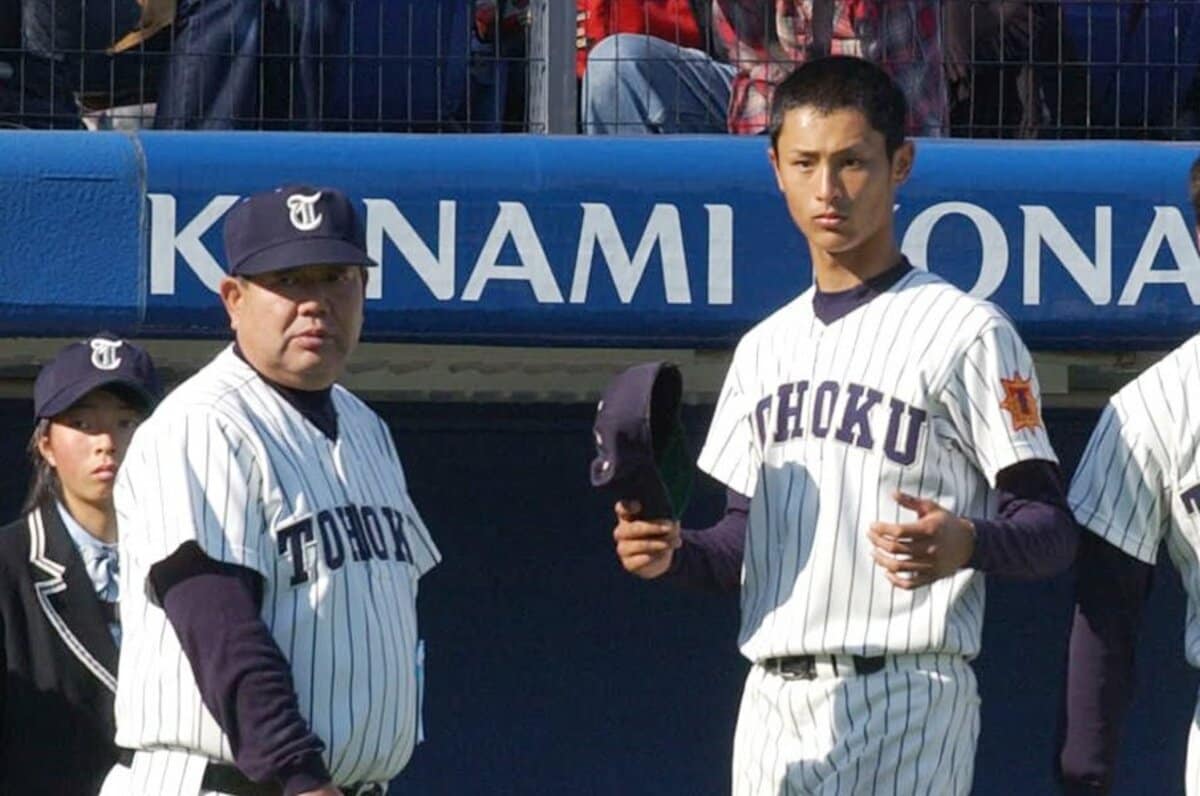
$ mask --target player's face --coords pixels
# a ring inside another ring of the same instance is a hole
[[[101,388],[87,394],[68,409],[51,420],[46,435],[40,438],[38,445],[40,454],[55,470],[67,507],[71,509],[81,503],[108,513],[112,506],[112,491],[116,473],[135,429],[143,418],[141,411],[113,393]]]
[[[906,141],[889,160],[884,135],[872,127],[865,116],[857,110],[841,109],[826,113],[804,105],[786,114],[776,147],[768,151],[779,188],[783,193],[792,219],[809,241],[816,267],[832,259],[856,270],[891,266],[894,255],[893,210],[895,191],[908,177],[913,159],[913,145]]]
[[[221,285],[221,293],[241,350],[253,366],[268,379],[292,388],[311,390],[327,388],[339,378],[361,332],[366,274],[362,266],[314,265],[272,272],[240,279],[226,279]]]

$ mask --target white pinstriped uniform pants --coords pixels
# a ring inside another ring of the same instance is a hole
[[[208,796],[212,792],[200,789],[200,779],[204,779],[204,771],[209,761],[200,756],[179,750],[159,749],[154,752],[139,752],[133,755],[133,763],[130,767],[118,766],[113,768],[100,791],[100,796]]]
[[[970,793],[979,725],[979,700],[975,676],[968,662],[959,655],[889,655],[884,670],[868,675],[835,676],[830,665],[821,665],[814,680],[787,679],[755,665],[748,674],[738,719],[733,756],[733,796],[893,796],[961,796]],[[848,656],[839,656],[839,672],[852,671]]]
[[[135,753],[131,767],[126,768],[118,765],[109,773],[98,796],[224,796],[218,792],[201,789],[200,785],[207,763],[205,758],[184,751],[158,750],[150,753],[144,752]]]
[[[98,796],[228,796],[224,793],[201,788],[203,776],[209,762],[205,757],[185,750],[165,750],[139,751],[134,754],[131,767],[115,766],[106,777]],[[364,784],[362,792],[371,787]]]

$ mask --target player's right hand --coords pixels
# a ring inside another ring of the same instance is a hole
[[[626,571],[646,579],[658,577],[669,569],[674,551],[682,545],[682,540],[679,523],[671,520],[659,520],[647,521],[639,519],[641,507],[636,501],[620,501],[615,506],[617,524],[613,532],[617,555]]]

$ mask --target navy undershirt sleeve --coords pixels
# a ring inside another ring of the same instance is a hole
[[[1076,604],[1070,638],[1064,725],[1065,736],[1060,758],[1063,791],[1070,796],[1107,793],[1111,786],[1122,725],[1133,689],[1135,648],[1143,607],[1151,585],[1152,566],[1127,554],[1085,529],[1081,536],[1077,563]]]
[[[1079,534],[1066,500],[1061,475],[1056,464],[1045,460],[1026,460],[1001,470],[997,475],[998,517],[991,520],[971,518],[976,530],[975,548],[967,566],[991,574],[1030,579],[1049,577],[1065,570],[1075,558]]]
[[[712,592],[726,593],[738,591],[740,584],[749,502],[748,497],[727,489],[726,507],[721,519],[710,528],[698,530],[686,529],[681,530],[683,544],[674,554],[671,566],[664,578],[686,586]]]
[[[1061,571],[1070,565],[1076,550],[1078,532],[1066,502],[1061,477],[1055,463],[1032,459],[1004,469],[998,474],[999,518],[995,520],[973,520],[976,528],[976,546],[968,566],[996,574],[1030,578],[1045,577]],[[749,498],[728,489],[725,510],[720,520],[709,529],[683,529],[683,545],[676,552],[665,578],[692,587],[719,592],[736,591],[739,587],[744,550]]]
[[[286,796],[309,791],[331,781],[322,757],[324,744],[308,727],[299,710],[290,667],[260,615],[261,576],[252,570],[211,560],[190,542],[151,570],[151,586],[177,634],[194,674],[203,701],[228,737],[238,768],[249,778],[258,782],[279,781]]]

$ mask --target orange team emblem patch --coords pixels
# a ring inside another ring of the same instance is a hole
[[[1005,392],[1005,398],[1000,404],[1001,408],[1009,412],[1011,416],[1014,431],[1037,428],[1041,425],[1040,415],[1034,394],[1031,379],[1021,378],[1019,374],[1015,374],[1011,379],[1002,378],[1001,383]]]

